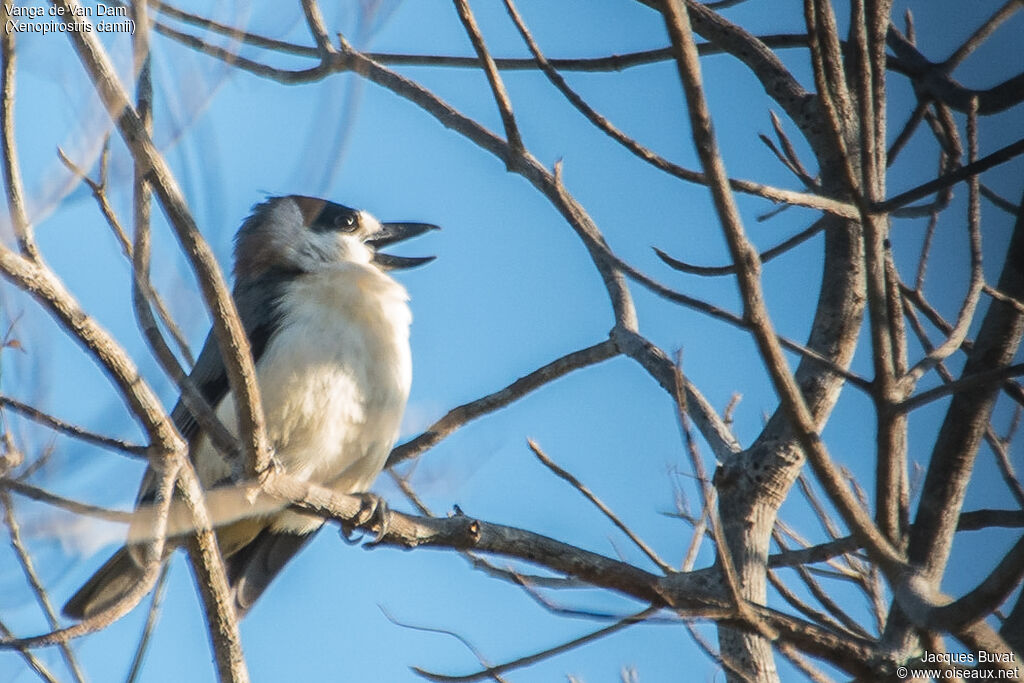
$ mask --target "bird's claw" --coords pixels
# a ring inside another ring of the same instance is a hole
[[[363,535],[356,536],[357,529],[372,526],[375,530],[374,538],[365,544],[368,548],[380,543],[388,532],[389,519],[387,502],[383,498],[371,493],[353,494],[360,498],[360,509],[356,516],[352,519],[341,523],[340,535],[345,542],[355,544],[362,540]]]

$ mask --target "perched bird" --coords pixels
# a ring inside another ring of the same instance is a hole
[[[380,472],[397,435],[411,383],[410,314],[407,291],[387,274],[388,270],[413,267],[433,260],[381,254],[377,249],[437,228],[425,223],[382,223],[368,213],[312,197],[284,196],[256,205],[235,236],[234,299],[251,347],[261,393],[267,432],[274,449],[274,462],[288,474],[345,493],[365,492]],[[216,531],[239,617],[244,615],[282,567],[324,523],[320,517],[294,510],[281,509],[220,524]],[[64,605],[64,615],[83,619],[113,604],[138,582],[144,573],[126,544]],[[218,343],[210,333],[190,377],[222,423],[232,432],[237,430],[236,412]],[[190,456],[204,489],[231,484],[232,465],[214,448],[180,399],[171,416],[190,446]],[[143,480],[138,503],[153,502],[157,478],[151,470]],[[172,538],[167,545],[172,548],[183,540]]]

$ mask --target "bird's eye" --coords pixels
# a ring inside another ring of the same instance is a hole
[[[338,229],[347,232],[352,231],[356,225],[357,219],[356,215],[353,213],[345,213],[338,216],[335,220],[335,224]]]

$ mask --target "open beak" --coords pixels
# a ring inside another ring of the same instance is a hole
[[[364,242],[373,247],[375,251],[373,261],[382,268],[386,270],[405,269],[419,266],[434,260],[435,256],[423,257],[405,257],[381,253],[379,249],[420,235],[432,230],[440,230],[438,226],[426,223],[408,222],[395,222],[391,223],[381,223],[381,229]]]

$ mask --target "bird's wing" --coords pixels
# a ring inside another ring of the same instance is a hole
[[[300,534],[272,531],[268,526],[255,539],[236,553],[225,559],[226,569],[237,616],[241,619],[248,611],[288,561],[304,547],[313,537],[315,532]]]
[[[283,278],[267,276],[254,283],[243,283],[235,289],[234,296],[239,315],[249,342],[254,362],[258,363],[280,322],[275,305],[284,285]],[[225,367],[215,335],[212,330],[208,335],[190,377],[210,407],[214,410],[227,393],[229,386]],[[181,435],[191,443],[199,430],[198,422],[180,398],[172,412],[172,418]]]
[[[251,549],[243,548],[244,556],[231,564],[232,588],[236,601],[244,605],[243,613],[266,587],[277,572],[308,540],[305,536],[281,535],[253,530],[256,540]],[[277,306],[287,277],[270,274],[256,282],[242,283],[235,288],[234,297],[253,355],[257,364],[280,323]],[[127,546],[119,550],[64,606],[63,611],[69,617],[81,619],[92,615],[117,601],[142,578],[143,571]],[[190,377],[210,406],[215,409],[229,390],[226,372],[217,342],[212,333],[207,338]],[[172,412],[174,423],[191,446],[195,446],[199,431],[198,422],[180,400]],[[153,469],[149,467],[142,481],[138,497],[138,505],[153,503],[158,478]]]
[[[254,281],[241,282],[236,286],[233,294],[238,312],[250,345],[254,363],[257,364],[280,323],[277,303],[289,278],[285,274],[271,272]],[[189,376],[209,406],[214,410],[228,392],[229,385],[225,367],[215,335],[212,331],[207,336],[200,354]],[[180,398],[171,413],[172,420],[182,436],[192,446],[200,432],[198,421]],[[141,484],[136,504],[149,503],[154,499],[157,480],[155,472],[148,468]]]

